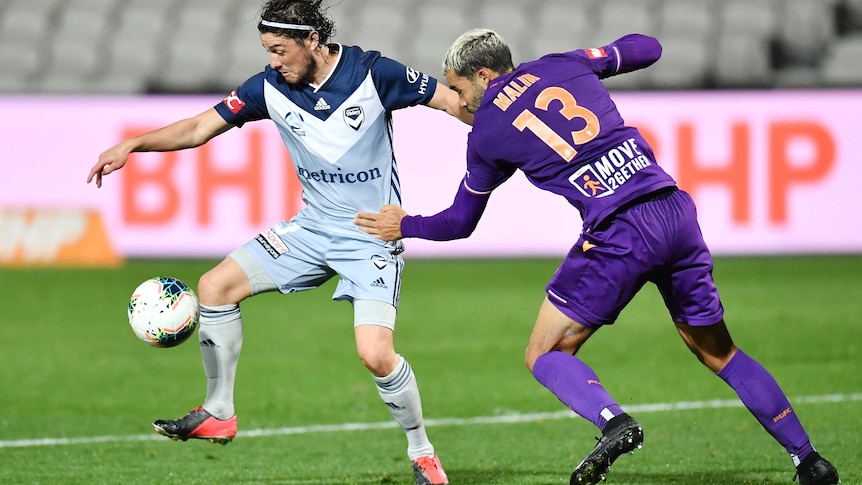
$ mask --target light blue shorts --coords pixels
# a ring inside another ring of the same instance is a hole
[[[336,275],[340,277],[332,299],[337,300],[371,300],[385,302],[397,308],[399,303],[401,280],[404,263],[401,254],[401,245],[363,238],[361,233],[356,237],[333,233],[324,233],[303,227],[298,222],[282,222],[272,228],[263,232],[230,254],[248,276],[254,294],[278,290],[284,294],[317,288]]]

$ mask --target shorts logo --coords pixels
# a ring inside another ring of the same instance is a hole
[[[246,103],[242,100],[239,97],[236,90],[233,90],[228,96],[224,98],[223,102],[226,107],[235,115],[244,107]]]
[[[284,243],[275,233],[272,229],[270,229],[258,235],[255,239],[272,258],[275,259],[281,255],[289,252],[289,248]]]
[[[385,289],[389,289],[382,277],[380,277],[374,281],[369,285],[372,287]]]
[[[343,113],[344,120],[347,125],[357,131],[363,124],[365,118],[363,109],[359,106],[353,106],[345,109]]]
[[[374,266],[379,270],[385,269],[388,265],[388,259],[382,256],[378,255],[373,255],[370,259]]]

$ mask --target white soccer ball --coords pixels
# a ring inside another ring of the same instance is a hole
[[[147,279],[137,287],[131,295],[128,306],[128,314],[129,322],[135,334],[147,344],[162,348],[173,347],[182,343],[194,334],[199,322],[200,313],[198,300],[194,292],[182,281],[172,277],[161,276]]]

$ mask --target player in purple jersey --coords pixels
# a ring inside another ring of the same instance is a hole
[[[180,419],[154,421],[155,431],[174,439],[203,439],[226,444],[238,433],[234,403],[234,384],[243,335],[239,303],[252,295],[275,291],[286,293],[316,288],[337,275],[339,279],[333,299],[351,301],[354,311],[354,331],[358,355],[373,377],[381,399],[405,433],[417,485],[441,485],[449,482],[425,430],[420,396],[414,373],[406,359],[394,350],[393,335],[403,267],[399,245],[385,244],[357,229],[352,221],[356,210],[376,210],[380,205],[401,200],[392,142],[391,111],[420,104],[463,116],[458,96],[434,79],[374,52],[327,41],[335,29],[318,0],[268,0],[263,7],[258,28],[262,45],[270,55],[270,64],[248,80],[216,106],[196,116],[123,141],[102,153],[86,179],[100,187],[103,177],[124,166],[131,152],[168,151],[197,147],[232,128],[251,121],[269,119],[277,126],[302,184],[305,207],[289,221],[282,221],[229,254],[222,262],[201,277],[198,287],[201,309],[199,340],[207,383],[205,402]]]
[[[647,281],[657,286],[684,342],[697,358],[735,390],[741,400],[767,431],[789,452],[802,485],[834,484],[839,481],[836,469],[816,452],[783,391],[766,369],[735,346],[723,319],[723,309],[712,276],[713,260],[700,232],[693,201],[656,162],[653,152],[635,128],[626,126],[600,79],[648,67],[660,58],[661,47],[657,39],[637,34],[627,35],[603,47],[549,55],[514,67],[508,45],[493,31],[478,28],[461,35],[448,50],[442,68],[451,89],[458,92],[464,106],[475,116],[467,147],[467,172],[450,207],[432,217],[410,216],[397,205],[385,205],[379,213],[358,213],[354,222],[365,231],[389,242],[408,237],[445,241],[469,236],[477,225],[492,191],[520,169],[536,187],[564,196],[581,214],[584,230],[546,287],[547,296],[541,307],[526,350],[525,362],[531,373],[563,403],[603,431],[593,451],[573,471],[570,484],[594,484],[600,482],[618,456],[642,447],[643,428],[608,394],[591,368],[575,355],[592,334],[602,326],[613,324],[622,310]]]

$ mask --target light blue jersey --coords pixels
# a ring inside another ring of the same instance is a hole
[[[382,301],[398,307],[402,268],[401,243],[386,243],[359,230],[353,222],[356,212],[363,211],[377,212],[384,204],[401,204],[400,186],[392,141],[392,110],[430,102],[437,86],[437,80],[372,51],[364,52],[359,48],[334,44],[329,49],[338,52],[336,65],[320,85],[288,84],[279,72],[269,67],[246,81],[214,108],[228,123],[239,126],[251,121],[270,119],[276,124],[303,188],[302,198],[306,206],[288,222],[281,221],[230,254],[248,276],[255,294],[276,289],[288,293],[316,288],[336,275],[340,276],[333,299]]]
[[[336,65],[321,85],[287,84],[279,72],[268,67],[262,72],[250,78],[214,108],[229,123],[238,126],[250,121],[269,119],[274,121],[286,146],[303,189],[302,197],[306,207],[297,215],[307,228],[309,224],[321,225],[317,229],[332,233],[356,235],[358,231],[352,221],[357,211],[377,211],[384,204],[401,204],[400,184],[392,144],[392,110],[427,103],[431,100],[437,83],[435,79],[382,56],[376,51],[363,52],[360,48],[336,44],[329,47],[338,52]]]

